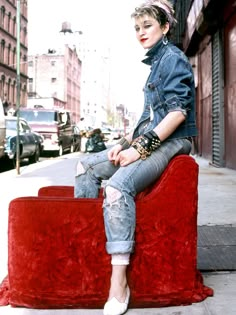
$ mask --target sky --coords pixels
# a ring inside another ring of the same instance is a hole
[[[53,49],[57,46],[61,36],[62,23],[66,21],[71,23],[71,27],[75,42],[81,40],[80,36],[82,36],[88,41],[93,43],[93,45],[99,49],[109,48],[112,64],[111,71],[112,83],[111,81],[114,97],[118,97],[120,103],[125,103],[130,110],[142,109],[143,103],[143,97],[142,88],[145,82],[148,71],[147,67],[140,62],[146,53],[135,38],[134,23],[130,16],[136,6],[141,0],[121,0],[117,1],[113,0],[50,0],[28,0],[28,54],[47,53],[48,48]],[[83,33],[79,35],[78,31]]]

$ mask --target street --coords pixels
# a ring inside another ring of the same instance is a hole
[[[3,157],[5,158],[0,159],[0,173],[7,172],[5,171],[13,170],[15,167],[12,160],[7,159],[9,158]],[[36,163],[39,163],[49,159],[55,159],[55,157],[50,153],[44,153],[41,157],[40,155],[39,161]],[[28,159],[24,159],[24,160],[20,162],[20,167],[23,167],[29,165]],[[65,153],[63,156],[66,155]]]

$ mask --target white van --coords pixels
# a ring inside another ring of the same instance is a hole
[[[4,147],[6,135],[6,131],[5,120],[4,110],[3,105],[1,99],[0,100],[0,158],[4,156]]]

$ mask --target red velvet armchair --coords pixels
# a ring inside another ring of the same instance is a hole
[[[67,186],[49,186],[40,188],[38,197],[23,197],[12,200],[9,207],[9,235],[8,276],[2,284],[0,292],[0,304],[48,309],[53,308],[102,308],[107,298],[110,281],[110,257],[105,250],[105,235],[103,223],[102,204],[102,195],[96,199],[73,199],[73,187]],[[168,167],[156,183],[137,196],[136,201],[137,214],[136,243],[135,252],[132,256],[128,274],[131,291],[130,307],[158,307],[176,305],[185,305],[201,301],[207,297],[213,295],[213,291],[204,285],[202,277],[197,268],[197,238],[198,166],[194,159],[189,156],[178,156],[171,161]]]

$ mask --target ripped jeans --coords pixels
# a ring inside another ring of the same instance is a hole
[[[103,180],[106,180],[104,191],[103,213],[106,237],[107,238],[106,249],[108,254],[116,254],[133,253],[135,242],[134,238],[136,221],[136,213],[134,197],[155,181],[162,173],[167,166],[170,160],[175,156],[181,154],[189,154],[191,150],[191,142],[186,139],[174,139],[162,143],[161,147],[155,151],[145,160],[140,159],[124,167],[115,166],[108,160],[107,153],[109,149],[89,155],[83,156],[79,161],[77,165],[77,171],[75,179],[75,188],[74,193],[76,198],[97,198]]]

